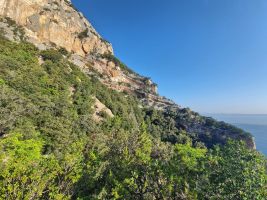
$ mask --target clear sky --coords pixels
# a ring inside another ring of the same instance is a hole
[[[84,14],[103,37],[112,43],[116,56],[133,69],[141,74],[152,78],[159,86],[159,94],[172,99],[180,105],[191,108],[196,111],[203,113],[239,113],[254,114],[267,113],[267,0],[261,0],[72,0],[75,6]]]

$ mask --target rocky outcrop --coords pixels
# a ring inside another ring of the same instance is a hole
[[[8,17],[15,21],[19,25],[23,26],[25,29],[25,33],[29,41],[33,43],[40,48],[44,48],[55,45],[59,47],[63,47],[70,52],[83,56],[92,52],[101,54],[106,53],[113,53],[112,46],[100,36],[82,14],[76,11],[69,0],[0,0],[0,15],[4,17]]]
[[[110,109],[106,107],[106,106],[95,97],[92,99],[94,99],[94,103],[93,108],[94,112],[92,116],[95,121],[98,122],[102,121],[105,117],[105,114],[108,118],[109,117],[113,118],[114,116]]]
[[[128,71],[122,68],[119,64],[114,62],[112,59],[91,55],[84,57],[76,55],[72,55],[70,58],[70,61],[81,68],[86,74],[92,75],[96,75],[100,82],[113,89],[119,91],[123,92],[124,91],[136,95],[141,101],[145,106],[153,107],[156,109],[163,110],[170,106],[177,106],[174,102],[170,100],[160,96],[157,93],[157,86],[150,78],[144,77],[133,72]]]
[[[255,139],[253,136],[251,139],[246,140],[246,142],[250,148],[256,150],[257,149]]]
[[[0,34],[4,36],[8,39],[14,41],[20,41],[24,39],[24,34],[23,27],[21,27],[17,26],[14,22],[7,18],[0,18]]]
[[[18,36],[11,34],[15,28],[13,25],[13,20],[18,26],[22,27],[26,40],[34,44],[40,49],[45,49],[54,47],[58,48],[62,47],[71,53],[70,61],[79,66],[85,72],[89,74],[97,73],[99,80],[110,88],[120,91],[126,91],[132,93],[145,93],[157,97],[157,85],[147,78],[139,75],[130,70],[117,59],[113,55],[113,50],[111,45],[100,36],[88,21],[73,6],[70,1],[66,0],[0,0],[0,15],[5,23],[0,23],[0,28],[3,27],[6,33],[5,36],[15,40],[19,40]],[[151,102],[146,105],[152,106]],[[149,101],[143,101],[144,104]],[[145,97],[150,95],[144,95]]]

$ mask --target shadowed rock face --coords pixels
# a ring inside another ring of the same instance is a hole
[[[88,21],[84,18],[82,14],[76,11],[68,0],[0,0],[0,15],[11,18],[18,24],[24,27],[26,35],[29,41],[33,43],[40,48],[44,48],[48,45],[55,45],[61,47],[63,47],[70,52],[73,52],[79,55],[83,56],[92,52],[101,54],[108,53],[113,53],[112,46],[102,38],[95,30]]]

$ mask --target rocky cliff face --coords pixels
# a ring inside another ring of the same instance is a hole
[[[69,1],[65,0],[0,0],[0,15],[6,17],[13,19],[18,24],[24,27],[28,40],[40,48],[44,48],[55,45],[61,47],[63,47],[70,52],[83,56],[92,52],[101,54],[106,53],[113,53],[111,45],[103,39],[101,37],[83,16],[83,15],[75,10]]]
[[[54,47],[58,48],[62,47],[71,53],[70,61],[82,68],[85,73],[92,74],[97,73],[102,75],[97,77],[103,83],[109,87],[119,91],[125,91],[137,94],[149,106],[154,105],[157,109],[162,109],[174,103],[157,95],[157,86],[149,79],[139,75],[130,70],[113,56],[113,50],[111,44],[102,38],[83,15],[75,9],[69,0],[0,0],[0,15],[3,19],[0,26],[5,29],[6,36],[15,39],[18,37],[13,37],[12,30],[3,22],[8,22],[12,20],[24,29],[26,40],[34,44],[40,49],[45,49]]]

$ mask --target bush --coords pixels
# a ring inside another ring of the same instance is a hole
[[[57,62],[61,60],[63,58],[61,53],[60,52],[53,49],[48,49],[50,50],[45,50],[40,52],[40,54],[44,60],[51,60],[53,62]]]
[[[78,38],[81,40],[87,37],[88,37],[88,31],[89,31],[87,27],[86,29],[78,34]]]
[[[62,48],[58,48],[60,49],[57,51],[63,55],[67,56],[69,53],[64,47],[60,47]]]
[[[105,119],[109,117],[109,116],[106,111],[102,110],[101,110],[98,115],[103,118],[105,118]]]
[[[0,85],[4,85],[5,83],[5,81],[4,80],[0,78]]]

